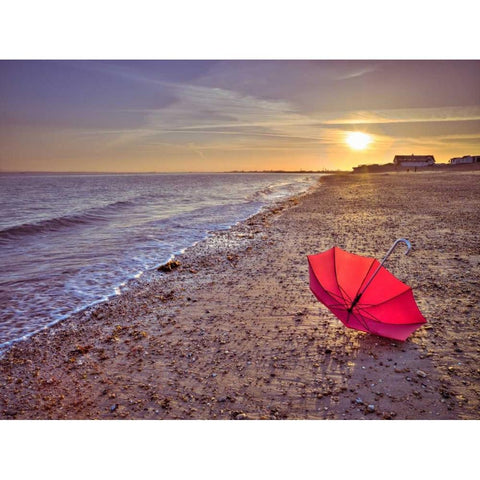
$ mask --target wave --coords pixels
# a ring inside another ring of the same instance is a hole
[[[265,200],[268,196],[269,195],[273,193],[275,186],[273,185],[268,185],[260,190],[253,192],[248,195],[247,194],[246,200],[251,201]]]
[[[284,182],[271,184],[259,190],[248,195],[246,199],[250,201],[262,201],[267,203],[289,197],[289,196],[301,193],[311,187],[314,183],[312,180],[308,178],[297,179],[294,181],[286,181]]]
[[[62,216],[43,220],[36,222],[18,225],[0,230],[0,243],[10,240],[16,239],[34,234],[60,230],[61,229],[75,226],[95,223],[107,219],[106,214],[121,209],[135,205],[133,201],[126,200],[124,201],[119,201],[100,207],[95,207],[80,213]]]

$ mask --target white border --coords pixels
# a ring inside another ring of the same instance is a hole
[[[267,0],[244,0],[240,2],[221,0],[181,0],[174,2],[143,0],[132,2],[105,0],[85,0],[81,2],[17,0],[2,5],[2,27],[0,31],[0,58],[7,59],[286,59],[473,59],[479,58],[478,37],[478,19],[471,1],[441,2],[430,0],[404,0],[394,3],[377,0],[323,2],[302,0],[287,2]]]

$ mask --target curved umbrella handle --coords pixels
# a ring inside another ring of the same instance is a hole
[[[407,247],[407,249],[404,255],[408,255],[412,247],[410,242],[406,239],[402,238],[401,239],[397,239],[393,244],[392,246],[385,256],[381,263],[383,266],[383,264],[393,251],[398,244],[401,243],[405,243]]]

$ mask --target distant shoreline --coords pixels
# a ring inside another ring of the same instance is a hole
[[[80,171],[76,172],[66,171],[0,171],[0,176],[19,175],[109,175],[207,175],[230,174],[349,174],[368,173],[370,174],[377,173],[413,171],[428,171],[432,172],[439,171],[469,171],[480,170],[480,163],[454,165],[446,163],[440,163],[429,166],[421,167],[406,167],[408,166],[397,167],[391,163],[385,164],[377,164],[359,165],[349,170],[254,170],[205,171],[153,172],[96,172]]]
[[[433,165],[425,166],[398,166],[392,163],[377,165],[379,164],[360,165],[356,167],[355,166],[352,173],[357,174],[367,173],[371,174],[378,173],[395,173],[412,171],[413,172],[436,172],[441,171],[443,172],[448,171],[452,172],[463,171],[471,171],[480,170],[480,163],[462,164],[437,163]]]
[[[0,175],[164,175],[211,174],[249,174],[253,173],[270,174],[275,174],[279,173],[284,174],[311,174],[352,173],[345,170],[264,170],[260,171],[252,170],[253,171],[247,170],[243,171],[237,170],[231,171],[205,171],[171,172],[94,172],[46,171],[0,171]]]

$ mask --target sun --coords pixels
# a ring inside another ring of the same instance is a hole
[[[351,132],[347,135],[346,140],[347,144],[354,150],[363,150],[373,141],[370,135],[360,132]]]

